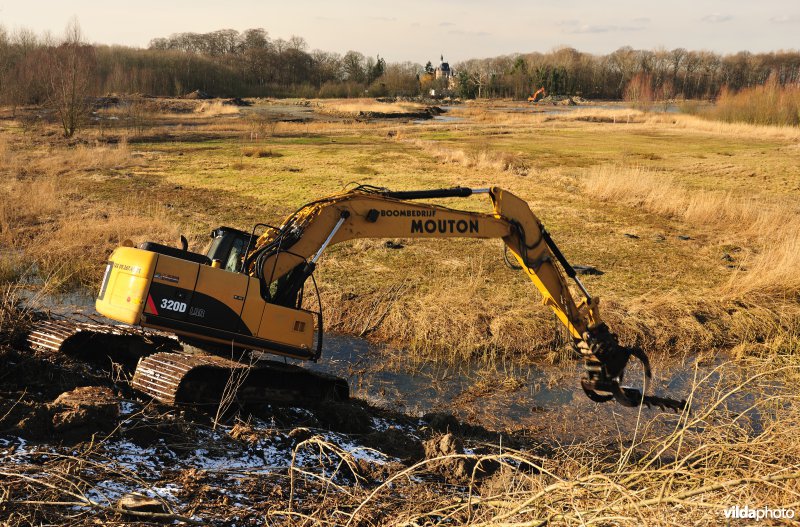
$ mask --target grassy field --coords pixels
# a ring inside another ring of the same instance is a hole
[[[554,113],[506,101],[458,105],[446,114],[461,119],[414,124],[405,119],[354,119],[362,111],[375,112],[376,101],[326,103],[336,111],[317,111],[317,102],[260,100],[250,107],[159,99],[99,112],[104,119],[67,143],[54,126],[35,119],[38,108],[0,114],[0,301],[0,348],[21,375],[5,375],[0,422],[48,407],[64,388],[43,379],[64,377],[59,360],[17,352],[1,343],[18,337],[15,287],[20,284],[64,290],[98,287],[107,254],[124,239],[175,244],[183,232],[196,250],[204,250],[209,230],[221,224],[249,230],[255,222],[276,223],[307,201],[359,183],[402,189],[497,185],[527,199],[572,263],[598,267],[605,274],[581,278],[603,301],[603,314],[625,342],[641,344],[657,358],[697,358],[691,415],[640,413],[580,400],[542,418],[548,429],[520,429],[498,441],[495,431],[478,432],[455,422],[470,451],[437,451],[398,463],[366,465],[352,456],[352,442],[388,451],[390,437],[441,442],[443,429],[404,415],[399,429],[343,431],[347,436],[294,435],[293,427],[332,428],[322,419],[308,423],[279,414],[262,418],[268,425],[238,422],[213,434],[182,417],[170,425],[182,430],[155,451],[170,468],[136,476],[136,486],[176,484],[186,490],[175,507],[182,517],[265,519],[280,525],[664,525],[720,523],[728,506],[796,507],[800,474],[797,404],[800,277],[800,129],[711,122],[687,115],[643,113],[625,108],[582,108]],[[317,270],[329,328],[407,349],[391,361],[558,360],[565,335],[526,278],[503,266],[500,241],[400,241],[403,249],[389,249],[382,240],[362,240],[330,248]],[[63,521],[57,488],[71,481],[69,504],[114,520],[119,514],[89,491],[109,476],[109,461],[130,447],[116,429],[101,440],[84,443],[83,450],[50,445],[0,452],[11,460],[3,470],[10,526]],[[278,447],[283,455],[266,478],[261,466],[238,475],[249,511],[230,507],[227,470],[196,470],[194,460],[175,462],[195,435],[204,448],[235,452]],[[473,199],[440,203],[487,212],[489,202]],[[139,418],[160,423],[171,410],[146,407]],[[69,389],[88,383],[80,366],[72,366]],[[590,437],[570,435],[577,422]],[[107,376],[94,380],[120,390]],[[110,473],[131,485],[130,474]],[[85,514],[73,524],[93,521]]]
[[[1,121],[0,143],[3,192],[9,197],[0,206],[0,238],[3,244],[0,277],[9,282],[34,272],[63,287],[96,287],[108,252],[124,238],[175,243],[179,233],[187,234],[197,250],[203,250],[209,230],[220,223],[249,230],[255,222],[276,222],[305,202],[361,182],[396,189],[435,188],[457,185],[505,187],[528,201],[573,263],[598,267],[605,274],[583,278],[590,290],[604,299],[604,313],[624,341],[642,343],[647,350],[676,355],[719,345],[744,351],[794,351],[796,338],[786,338],[797,319],[796,298],[800,292],[797,205],[800,190],[800,132],[795,128],[773,128],[708,122],[688,116],[587,108],[555,113],[521,111],[511,103],[459,105],[449,112],[458,122],[414,124],[403,120],[334,121],[314,111],[309,122],[279,121],[293,105],[278,101],[265,101],[243,108],[192,101],[160,102],[140,110],[135,125],[118,109],[101,112],[103,125],[87,129],[78,141],[64,143],[51,125],[7,118]],[[564,335],[524,277],[503,267],[500,241],[423,241],[405,244],[402,250],[386,249],[382,240],[363,240],[331,248],[320,267],[319,277],[330,328],[412,348],[418,356],[451,359],[505,355],[554,356]],[[447,204],[473,210],[488,210],[489,204],[475,198]],[[355,111],[353,103],[326,103],[327,107]],[[370,112],[381,103],[363,101]]]

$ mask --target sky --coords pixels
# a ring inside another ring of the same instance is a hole
[[[515,0],[350,0],[334,1],[312,0],[154,0],[118,1],[74,0],[42,1],[0,0],[0,25],[11,31],[22,27],[59,36],[71,18],[76,16],[88,42],[146,47],[151,39],[181,32],[207,32],[219,29],[265,28],[271,38],[303,37],[312,49],[340,52],[355,50],[371,56],[380,55],[390,62],[437,63],[441,54],[451,64],[471,58],[482,58],[514,53],[543,52],[566,45],[582,51],[603,54],[627,45],[639,49],[682,48],[729,53],[745,50],[755,52],[800,48],[800,0],[701,0],[637,1],[560,0],[547,2]]]

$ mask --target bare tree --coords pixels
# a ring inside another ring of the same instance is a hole
[[[650,109],[654,99],[654,95],[652,87],[652,76],[648,73],[640,72],[635,74],[627,84],[624,93],[624,99],[632,103],[633,107],[639,109],[646,111]]]
[[[50,53],[49,76],[49,88],[48,101],[55,111],[63,128],[64,137],[72,137],[85,121],[88,115],[91,104],[89,99],[95,64],[94,48],[83,41],[83,36],[77,20],[73,19],[67,26],[63,42]]]

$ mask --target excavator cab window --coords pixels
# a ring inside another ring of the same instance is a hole
[[[225,269],[232,272],[238,272],[241,268],[243,254],[246,248],[247,242],[245,239],[238,237],[234,239],[224,270]]]
[[[251,236],[250,234],[239,230],[228,227],[220,227],[211,232],[212,242],[207,255],[210,261],[219,260],[224,269],[231,272],[240,272],[242,267],[242,260]]]

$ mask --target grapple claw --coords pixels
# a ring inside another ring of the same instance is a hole
[[[637,407],[643,404],[649,408],[656,407],[663,411],[670,410],[675,412],[684,411],[687,401],[653,396],[645,395],[652,375],[649,359],[642,349],[637,347],[632,348],[620,346],[616,336],[610,332],[604,323],[590,333],[584,334],[584,341],[578,344],[578,348],[586,358],[585,368],[586,374],[581,380],[582,389],[591,400],[600,403],[614,399],[624,407]],[[632,356],[642,363],[645,375],[643,391],[619,385],[624,377],[624,370]]]

